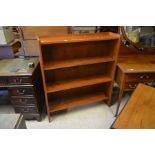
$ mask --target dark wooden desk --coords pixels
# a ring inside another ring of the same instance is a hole
[[[41,114],[43,109],[44,101],[44,95],[42,81],[41,75],[39,62],[38,58],[33,58],[23,59],[18,58],[14,59],[4,59],[0,60],[0,88],[2,89],[6,89],[7,87],[10,97],[10,99],[16,113],[21,113],[23,114],[25,119],[37,119],[39,122],[41,119]],[[29,67],[29,62],[34,62],[34,66],[33,68]]]
[[[112,127],[112,128],[119,129],[146,129],[155,128],[155,88],[143,84],[139,84],[132,95],[128,102],[113,124]]]
[[[119,86],[120,90],[118,100],[118,104],[116,112],[116,116],[118,113],[118,112],[121,100],[124,92],[127,91],[133,91],[139,83],[143,83],[147,84],[153,82],[155,82],[155,55],[134,55],[136,56],[132,56],[119,58],[117,65],[116,80],[116,81]]]

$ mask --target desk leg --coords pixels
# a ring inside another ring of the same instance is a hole
[[[124,90],[125,89],[121,88],[119,93],[118,100],[117,107],[115,115],[115,118],[118,114],[119,109],[122,98]]]
[[[52,113],[48,112],[48,116],[49,124],[51,121],[51,114]]]

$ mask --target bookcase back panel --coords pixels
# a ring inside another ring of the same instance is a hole
[[[43,45],[42,48],[43,52],[44,50],[43,57],[43,61],[45,62],[54,60],[55,61],[64,60],[69,59],[67,60],[74,59],[83,58],[98,57],[102,57],[106,56],[113,57],[113,47],[116,42],[116,40],[112,40],[110,41],[103,41],[87,42],[71,43],[63,44],[59,44]]]
[[[88,86],[77,88],[67,90],[63,91],[55,92],[57,93],[52,93],[48,94],[48,96],[49,102],[58,100],[58,101],[62,100],[61,101],[65,100],[63,101],[67,100],[65,99],[73,98],[77,96],[79,97],[82,96],[86,95],[85,96],[93,94],[103,93],[104,96],[104,94],[108,96],[107,92],[106,91],[109,87],[110,86],[108,81],[107,83],[106,83],[102,84],[98,84],[90,86]]]
[[[46,82],[49,82],[49,84],[52,80],[53,82],[55,81],[59,81],[63,79],[64,80],[77,79],[81,78],[90,77],[90,78],[94,76],[106,76],[111,77],[111,67],[112,67],[114,63],[113,64],[110,62],[106,62],[108,63],[104,63],[92,65],[79,66],[67,68],[59,69],[57,71],[57,69],[49,71],[45,71]]]

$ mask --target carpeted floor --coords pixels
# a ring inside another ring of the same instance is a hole
[[[38,129],[36,128],[43,129],[41,128],[50,129],[94,129],[106,129],[110,128],[111,125],[115,119],[114,115],[116,110],[116,104],[112,105],[114,106],[109,107],[105,104],[100,102],[101,103],[95,103],[85,106],[68,110],[64,112],[60,112],[52,115],[52,122],[50,123],[48,122],[48,118],[46,115],[45,118],[41,121],[43,122],[31,121],[26,121],[27,128],[31,128]],[[120,110],[122,109],[129,97],[127,94],[123,99],[121,105]]]
[[[111,107],[109,107],[103,102],[89,104],[89,105],[71,109],[53,114],[52,115],[52,122],[50,123],[48,122],[48,118],[46,114],[43,117],[42,121],[40,122],[39,122],[35,120],[26,121],[26,125],[28,129],[109,129],[111,125],[115,119],[114,115],[116,110],[116,97],[115,97],[117,93],[115,93],[114,95],[113,93],[113,98],[115,98],[114,103]],[[14,110],[12,106],[8,104],[9,105],[0,105],[0,113],[14,113]],[[123,97],[121,104],[120,111],[131,95],[127,94]]]

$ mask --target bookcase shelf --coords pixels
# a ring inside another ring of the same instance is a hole
[[[109,77],[103,76],[95,76],[93,77],[82,78],[80,79],[81,78],[77,79],[69,80],[62,81],[52,82],[50,84],[46,84],[47,86],[47,93],[57,92],[58,91],[70,89],[75,88],[86,86],[97,84],[102,83],[109,82],[113,80]]]
[[[64,100],[65,101],[59,100],[49,102],[49,110],[50,112],[54,112],[60,110],[76,107],[87,104],[95,102],[104,101],[102,100],[107,100],[108,98],[108,96],[107,96],[102,92],[98,93],[94,93],[85,95],[85,94],[81,96],[71,97]]]
[[[91,103],[101,101],[110,99],[109,98],[109,92],[108,94],[106,90],[110,87],[109,86],[110,82],[105,82],[105,83],[90,85],[85,86],[76,88],[72,88],[67,90],[63,90],[58,92],[50,93],[48,95],[48,99],[50,112],[54,112],[54,111],[66,109],[76,107],[82,105]]]
[[[115,60],[111,57],[92,57],[88,58],[83,58],[75,59],[67,60],[51,61],[45,62],[44,66],[44,70],[48,70],[57,69],[71,67],[83,65],[95,64],[99,63],[108,62],[114,61]]]
[[[119,49],[120,41],[120,35],[108,32],[103,33],[89,34],[71,34],[59,36],[51,37],[39,37],[40,51],[40,61],[43,80],[45,94],[46,100],[46,105],[48,114],[49,122],[51,119],[51,113],[61,110],[75,107],[99,101],[103,101],[109,105],[110,105],[111,101],[112,90],[115,70],[118,53]]]

